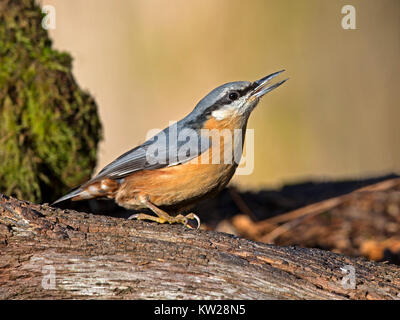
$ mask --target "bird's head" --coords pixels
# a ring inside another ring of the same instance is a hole
[[[200,123],[209,119],[212,118],[218,121],[226,120],[232,118],[243,118],[246,122],[251,112],[256,106],[262,96],[276,88],[285,82],[287,79],[278,82],[272,85],[270,81],[284,71],[284,70],[269,75],[259,80],[253,82],[243,81],[239,81],[227,83],[218,87],[213,90],[200,101],[189,116],[191,122]]]

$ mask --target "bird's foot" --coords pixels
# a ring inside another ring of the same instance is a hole
[[[196,214],[192,213],[188,214],[184,216],[180,214],[174,217],[174,216],[167,215],[159,216],[154,216],[147,214],[141,213],[137,213],[139,214],[134,214],[129,217],[128,219],[144,220],[148,220],[156,222],[162,224],[167,223],[167,222],[171,224],[175,223],[179,223],[189,228],[194,228],[188,223],[190,219],[191,220],[196,220],[197,224],[197,225],[196,229],[199,229],[200,225],[200,220],[198,216]]]

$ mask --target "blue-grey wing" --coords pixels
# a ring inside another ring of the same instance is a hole
[[[209,137],[203,137],[196,131],[192,129],[184,129],[179,130],[179,135],[175,134],[174,139],[167,128],[139,146],[123,154],[100,171],[98,175],[91,180],[91,182],[105,178],[116,179],[121,179],[129,175],[134,172],[142,170],[149,170],[182,164],[195,158],[208,149],[209,145]]]
[[[81,186],[55,201],[54,204],[76,197],[81,197],[81,199],[88,199],[96,197],[98,195],[88,192],[85,188],[97,181],[107,178],[115,180],[121,179],[135,172],[142,170],[149,170],[171,166],[182,164],[196,158],[208,149],[210,144],[210,136],[201,136],[198,131],[180,127],[178,131],[170,133],[173,128],[169,127],[164,130],[139,146],[127,152],[119,157],[101,170],[99,174]]]

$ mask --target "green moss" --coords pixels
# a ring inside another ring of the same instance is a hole
[[[97,107],[92,97],[78,87],[71,72],[71,57],[66,53],[53,50],[46,30],[41,27],[42,15],[40,8],[31,0],[16,0],[10,1],[0,0],[0,192],[35,202],[52,201],[73,187],[89,178],[96,163],[97,146],[101,136],[101,126],[97,112]]]

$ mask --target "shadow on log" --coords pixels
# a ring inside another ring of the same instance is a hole
[[[400,299],[400,268],[396,266],[343,256],[327,251],[294,247],[281,247],[259,243],[217,232],[187,229],[182,226],[155,224],[52,208],[45,205],[37,205],[0,195],[0,299],[49,299],[100,298],[123,299]],[[342,284],[345,266],[355,267],[355,289],[351,288],[351,281]]]

